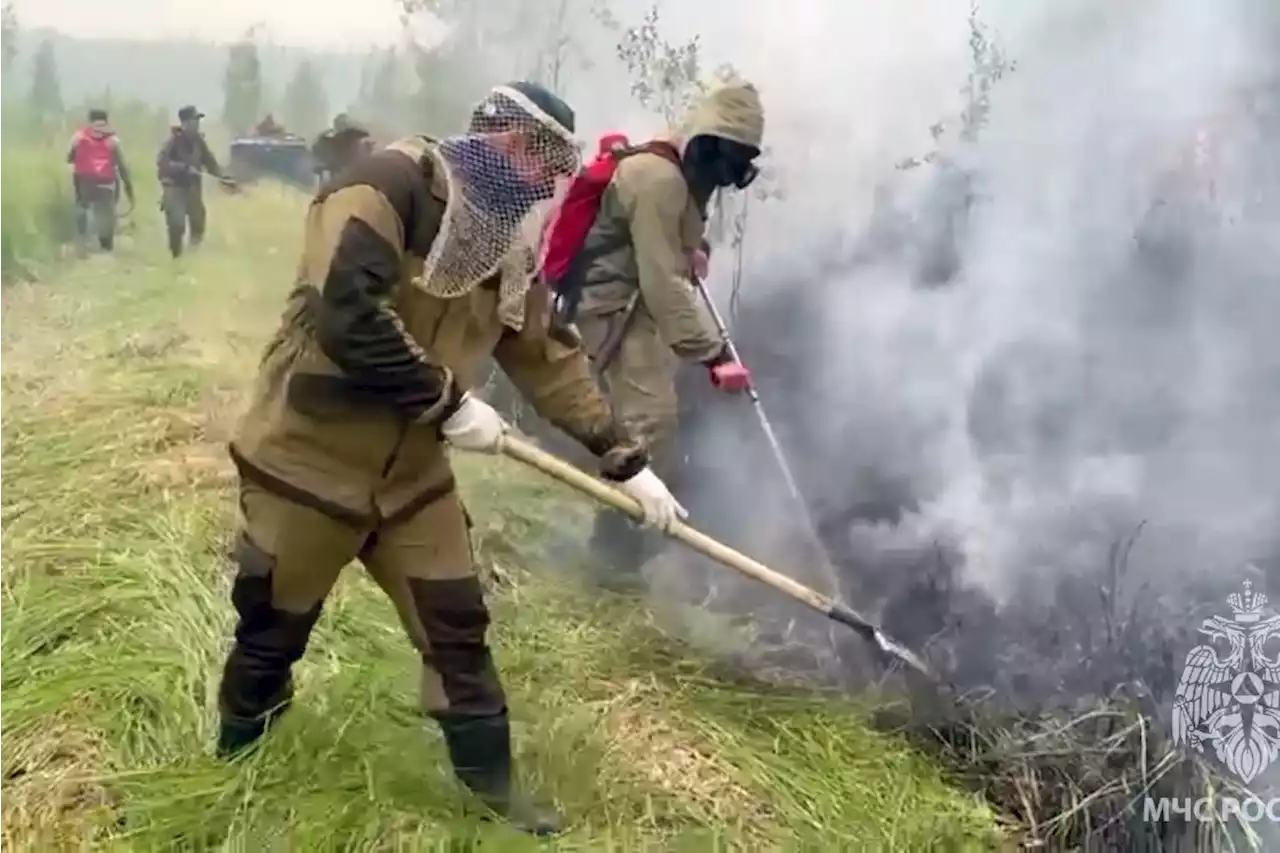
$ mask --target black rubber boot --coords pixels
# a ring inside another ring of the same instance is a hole
[[[221,722],[216,748],[216,756],[223,760],[232,760],[248,753],[291,706],[293,689],[291,681],[284,691],[286,698],[275,709],[259,718],[248,720],[223,715]]]
[[[224,719],[221,723],[216,748],[217,758],[224,760],[232,760],[245,754],[260,741],[267,728],[267,722],[262,720],[243,722]]]
[[[242,529],[236,535],[231,554],[238,571],[231,589],[231,601],[237,615],[233,644],[225,660],[218,689],[218,705],[221,721],[216,753],[223,758],[233,758],[254,746],[277,720],[291,707],[294,697],[293,667],[305,653],[310,635],[323,609],[322,599],[306,612],[295,613],[278,609],[273,602],[273,576],[276,558],[257,545]]]
[[[537,806],[517,785],[514,778],[508,715],[504,714],[465,720],[441,720],[440,724],[445,737],[451,760],[458,779],[477,796],[487,809],[503,818],[517,830],[537,836],[547,836],[559,833],[563,828],[563,819],[557,812]]]

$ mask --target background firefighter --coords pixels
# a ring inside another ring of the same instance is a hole
[[[75,224],[78,246],[83,251],[88,243],[91,218],[101,250],[113,251],[117,220],[117,204],[122,187],[131,207],[135,201],[134,189],[118,138],[108,125],[108,112],[102,109],[91,109],[88,113],[88,125],[74,134],[66,159],[72,167],[73,192],[75,201]]]
[[[514,787],[507,704],[486,639],[489,616],[473,563],[466,514],[456,490],[446,446],[497,453],[505,425],[492,408],[468,392],[491,355],[537,410],[601,458],[601,472],[644,505],[649,522],[663,528],[684,511],[648,467],[647,454],[616,425],[573,333],[552,321],[547,288],[534,280],[533,253],[521,225],[535,205],[552,197],[556,183],[577,167],[573,111],[539,85],[518,83],[496,88],[474,112],[468,134],[436,142],[419,136],[397,142],[356,163],[319,191],[306,216],[302,263],[279,330],[266,347],[252,399],[230,447],[241,479],[241,515],[232,600],[239,618],[220,688],[220,754],[231,756],[255,742],[292,699],[291,667],[303,654],[326,597],[345,565],[358,558],[393,601],[406,632],[420,653],[422,709],[441,725],[457,776],[489,806],[523,830],[543,835],[559,828],[559,816],[537,809]]]
[[[276,121],[272,113],[267,113],[264,117],[255,127],[254,134],[261,137],[265,137],[274,138],[286,136],[287,132],[285,128]]]
[[[603,196],[599,213],[568,275],[579,277],[580,294],[574,318],[609,399],[628,431],[645,441],[653,457],[655,470],[679,492],[676,434],[678,405],[675,382],[680,360],[705,364],[716,387],[733,392],[745,390],[750,380],[745,368],[733,361],[724,339],[710,319],[690,279],[692,263],[706,265],[701,252],[708,200],[717,189],[745,188],[754,180],[765,120],[758,93],[752,85],[740,81],[714,90],[693,107],[683,127],[667,140],[679,154],[678,162],[645,150],[621,160]],[[615,568],[606,581],[626,586],[635,581],[635,570],[664,544],[662,538],[644,534],[618,512],[603,509],[597,516],[591,542],[593,551]]]
[[[372,152],[373,140],[369,130],[356,123],[345,113],[340,113],[334,118],[332,127],[319,135],[314,142],[311,149],[318,184],[323,184],[360,157]]]
[[[194,248],[203,241],[207,223],[207,215],[203,197],[203,172],[207,172],[227,185],[233,183],[223,172],[200,130],[200,121],[205,115],[189,104],[178,111],[179,124],[172,128],[170,136],[163,145],[157,157],[157,170],[162,189],[161,207],[165,218],[169,250],[174,258],[182,255],[184,239],[189,225],[190,244]]]

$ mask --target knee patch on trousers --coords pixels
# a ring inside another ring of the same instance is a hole
[[[260,547],[246,533],[240,533],[233,551],[237,572],[232,591],[232,602],[241,619],[236,632],[237,640],[242,633],[254,636],[260,640],[269,640],[271,645],[278,648],[304,647],[311,631],[321,612],[321,603],[302,613],[293,613],[276,608],[273,603],[273,575],[276,559]]]
[[[235,718],[254,719],[286,703],[292,698],[291,666],[304,654],[310,634],[321,614],[321,603],[303,613],[289,613],[273,606],[272,581],[275,559],[252,541],[245,533],[239,533],[233,551],[237,572],[230,595],[238,617],[234,634],[236,643],[227,662],[220,698],[223,713]]]
[[[444,706],[439,711],[475,715],[498,713],[505,707],[505,698],[498,680],[486,636],[490,618],[479,579],[472,577],[436,580],[419,578],[408,579],[413,605],[424,630],[430,649],[430,664],[439,675],[443,694],[432,703]]]

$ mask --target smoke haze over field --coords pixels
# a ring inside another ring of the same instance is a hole
[[[1280,394],[1275,385],[1280,349],[1269,333],[1278,311],[1275,168],[1260,137],[1262,99],[1247,103],[1244,90],[1270,79],[1274,109],[1278,11],[1262,1],[1151,0],[1122,7],[1099,0],[1058,3],[993,2],[980,15],[1016,68],[993,88],[989,121],[976,145],[949,148],[955,170],[971,176],[976,201],[958,242],[961,270],[947,288],[916,287],[911,259],[893,251],[855,265],[850,256],[867,231],[877,186],[921,221],[929,219],[938,168],[896,173],[894,163],[932,147],[928,127],[965,106],[961,91],[970,63],[968,8],[947,0],[861,5],[753,0],[745,3],[671,4],[658,26],[671,42],[701,36],[705,68],[729,61],[762,88],[768,113],[767,138],[785,198],[752,205],[741,302],[746,356],[757,354],[766,385],[776,360],[792,379],[766,390],[816,502],[835,514],[862,501],[859,482],[893,483],[914,509],[898,525],[851,529],[859,548],[943,539],[966,554],[965,576],[1003,600],[1025,578],[1094,565],[1115,537],[1145,518],[1151,526],[1135,556],[1161,572],[1232,572],[1275,555],[1280,515]],[[283,43],[397,34],[397,4],[222,5],[216,17],[194,7],[126,0],[111,7],[112,22],[141,35],[178,29],[229,39],[259,19]],[[640,136],[661,123],[634,103],[607,33],[582,4],[569,4],[569,26],[592,65],[569,61],[564,86],[580,116],[582,136],[619,128]],[[1215,132],[1217,208],[1203,204],[1204,192],[1159,185],[1206,128]],[[93,34],[109,26],[76,0],[38,5],[23,1],[23,21]],[[1151,257],[1195,247],[1163,268],[1139,261],[1135,234],[1165,247]],[[493,51],[493,80],[520,74],[518,54],[501,41]],[[639,23],[646,6],[630,1],[609,7],[623,24]],[[723,303],[731,265],[727,252],[716,265],[712,283]],[[751,336],[749,318],[768,310],[774,334]],[[1172,203],[1151,216],[1152,203],[1162,192]],[[779,331],[804,310],[803,327]],[[520,6],[494,3],[493,17]]]
[[[738,329],[828,533],[867,561],[940,542],[963,555],[963,577],[1002,602],[1071,572],[1094,570],[1115,540],[1145,519],[1149,526],[1133,555],[1136,567],[1163,580],[1240,572],[1251,559],[1266,570],[1280,548],[1280,348],[1271,332],[1280,310],[1277,157],[1260,138],[1267,120],[1274,135],[1280,10],[1263,0],[1029,3],[1006,0],[984,6],[979,15],[1016,69],[994,86],[989,120],[976,144],[959,146],[943,137],[948,162],[901,173],[893,164],[934,147],[928,128],[965,107],[961,90],[971,64],[967,7],[947,0],[908,0],[893,4],[753,0],[669,5],[658,28],[673,43],[700,35],[705,70],[728,61],[761,87],[767,108],[767,140],[785,198],[752,204]],[[128,0],[100,9],[77,0],[19,1],[22,22],[87,34],[161,35],[179,32],[231,39],[259,20],[283,44],[399,38],[397,4],[227,3],[210,7]],[[639,137],[661,123],[634,103],[613,42],[583,1],[568,3],[567,29],[592,65],[568,61],[563,88],[578,111],[582,136],[619,128]],[[973,202],[954,239],[959,271],[945,288],[919,287],[917,249],[868,252],[868,235],[896,213],[919,232],[956,201],[948,180]],[[533,7],[499,1],[472,11],[493,25],[490,78],[521,75],[529,29],[510,22]],[[1170,183],[1170,172],[1208,130],[1217,164],[1211,205],[1204,190]],[[737,452],[723,453],[718,413],[689,445],[702,464],[726,472],[743,463]],[[722,250],[711,284],[725,307],[733,260]],[[608,6],[623,24],[639,23],[647,6],[630,0]],[[860,523],[853,508],[899,504],[875,524]],[[712,481],[708,500],[729,515],[735,499]],[[749,417],[744,407],[716,407],[739,422]],[[743,526],[782,527],[773,515]]]
[[[118,0],[109,4],[87,0],[15,0],[16,11],[25,26],[54,28],[73,36],[151,39],[197,38],[233,42],[254,24],[264,24],[266,35],[284,44],[313,47],[354,47],[395,42],[400,36],[399,8],[392,2],[309,2],[305,0],[225,0],[216,4],[191,0]]]
[[[1164,578],[1243,573],[1245,562],[1274,560],[1280,547],[1280,347],[1270,332],[1279,313],[1280,203],[1274,148],[1261,139],[1264,99],[1244,99],[1268,78],[1274,135],[1277,12],[1259,4],[1168,0],[1121,7],[1095,1],[1053,5],[1053,12],[985,10],[983,17],[1018,68],[994,88],[990,121],[977,145],[954,151],[962,169],[976,176],[976,202],[960,250],[962,271],[947,289],[913,287],[913,267],[892,256],[855,267],[838,262],[842,249],[862,235],[875,183],[893,176],[892,163],[927,147],[926,127],[957,108],[967,62],[965,15],[950,4],[902,4],[882,19],[842,25],[837,11],[788,14],[788,27],[759,27],[741,67],[766,91],[770,139],[787,198],[753,208],[742,312],[767,303],[774,331],[796,301],[822,303],[799,330],[790,363],[803,360],[804,394],[773,388],[776,409],[812,412],[793,426],[798,448],[821,448],[812,488],[838,506],[856,471],[873,471],[878,481],[901,482],[918,508],[896,529],[858,530],[859,548],[941,538],[966,554],[965,576],[1003,600],[1030,578],[1102,565],[1113,542],[1145,518],[1150,525],[1133,559]],[[1211,127],[1219,164],[1212,206],[1202,190],[1170,188],[1168,171],[1196,147],[1197,134]],[[929,180],[927,171],[904,178],[907,194]],[[1153,215],[1150,206],[1161,194],[1170,203]]]
[[[961,688],[992,687],[992,705],[1032,712],[1100,707],[1111,695],[1137,695],[1157,738],[1168,733],[1174,689],[1203,617],[1228,612],[1224,598],[1247,578],[1280,598],[1280,343],[1274,335],[1280,300],[1280,6],[1237,0],[1212,5],[1186,0],[1124,4],[1081,1],[988,6],[980,16],[1016,67],[991,90],[989,120],[973,145],[958,145],[949,131],[939,163],[902,173],[893,164],[931,149],[928,126],[962,109],[969,36],[963,11],[920,2],[897,4],[879,20],[841,21],[849,7],[807,5],[763,20],[739,65],[762,86],[768,111],[767,136],[787,197],[751,206],[736,331],[843,575],[839,582],[851,603],[879,614],[892,633],[921,649]],[[759,483],[774,469],[762,441],[744,451],[747,406],[708,402],[692,429],[689,456],[711,472],[688,502],[700,524],[818,585],[825,581],[789,548],[788,506],[761,500]],[[731,262],[715,265],[714,288],[721,306],[730,304]],[[1138,773],[1148,759],[1136,752],[1107,759]],[[1275,791],[1279,765],[1252,781],[1256,792]],[[742,585],[722,579],[723,601],[734,607]],[[1079,783],[1097,769],[1087,758],[1068,778]],[[1030,741],[1000,744],[1011,753],[1037,753]],[[1126,558],[1114,549],[1142,527]],[[1095,741],[1061,744],[1089,755]]]
[[[1099,701],[1134,681],[1146,685],[1152,730],[1167,735],[1174,687],[1203,617],[1226,612],[1224,598],[1248,576],[1280,597],[1280,347],[1271,331],[1280,312],[1280,152],[1279,7],[1166,0],[1120,8],[1100,2],[990,8],[981,16],[1017,68],[994,86],[989,121],[974,145],[945,147],[951,162],[899,173],[893,164],[931,149],[930,124],[961,111],[970,56],[965,11],[920,1],[851,23],[847,5],[806,4],[801,11],[754,3],[735,33],[752,46],[744,55],[719,52],[729,34],[703,21],[711,61],[730,59],[762,87],[768,111],[767,138],[786,198],[751,204],[736,333],[843,575],[839,583],[851,604],[874,612],[963,687],[992,686],[995,704],[1030,709]],[[699,372],[690,371],[701,402],[687,423],[690,462],[706,472],[687,501],[699,526],[821,588],[831,584],[796,545],[788,502],[761,494],[774,469],[745,403],[712,399]],[[952,229],[959,269],[946,286],[925,286],[919,271],[937,244],[938,223],[970,191],[973,205]],[[717,567],[706,569],[723,608],[789,619],[794,613]],[[693,602],[705,600],[695,561],[675,561],[654,572],[664,593],[685,584]],[[713,289],[722,308],[729,307],[733,260],[723,248],[713,266]],[[1113,576],[1114,548],[1141,526],[1124,575]],[[1199,184],[1188,166],[1198,157],[1208,161]],[[905,228],[905,247],[883,233]]]
[[[993,705],[1099,704],[1119,686],[1142,682],[1161,722],[1142,733],[1167,732],[1172,692],[1200,624],[1248,575],[1280,602],[1280,138],[1280,3],[1270,0],[997,0],[976,13],[1012,67],[976,102],[967,95],[976,53],[967,4],[941,0],[854,4],[839,0],[668,3],[657,22],[662,38],[677,44],[698,35],[704,73],[729,62],[760,88],[766,109],[766,146],[781,198],[749,201],[741,286],[735,295],[733,248],[717,245],[710,284],[759,387],[840,573],[835,579],[797,544],[799,527],[747,401],[709,393],[704,370],[690,369],[682,428],[689,471],[677,486],[696,526],[872,614],[962,687],[992,687]],[[621,130],[640,140],[663,122],[636,103],[612,33],[590,10],[597,0],[456,2],[471,19],[468,44],[440,54],[412,91],[460,93],[528,74],[545,56],[560,10],[571,44],[558,87],[576,109],[580,137]],[[396,1],[345,3],[122,0],[102,7],[82,0],[18,0],[22,27],[52,26],[83,35],[235,39],[256,22],[278,44],[387,44],[403,38]],[[828,639],[759,586],[679,552],[649,568],[657,593],[762,618],[787,651]],[[600,0],[625,27],[641,23],[649,3]],[[1059,753],[1129,769],[1146,767],[1071,744]],[[1113,572],[1115,546],[1142,525],[1123,577]],[[978,118],[967,141],[958,138],[963,110]],[[432,42],[439,32],[417,21],[408,34]],[[191,76],[220,91],[218,74],[196,69]],[[933,151],[939,157],[909,170],[898,165]],[[1058,773],[1067,788],[1091,773]],[[356,89],[362,63],[351,63],[346,76]],[[409,124],[430,118],[405,107]]]
[[[785,198],[752,204],[736,330],[829,537],[859,565],[893,564],[939,545],[963,556],[961,578],[1001,603],[1033,594],[1052,601],[1055,580],[1101,570],[1115,541],[1147,522],[1131,558],[1134,588],[1157,578],[1162,589],[1215,576],[1235,585],[1251,560],[1268,572],[1280,551],[1280,347],[1270,333],[1280,307],[1274,272],[1280,264],[1280,192],[1275,139],[1280,8],[1258,0],[1026,3],[985,4],[978,15],[1014,68],[991,90],[989,118],[974,144],[955,143],[971,61],[969,8],[944,0],[865,5],[754,0],[745,3],[675,4],[663,9],[658,28],[672,43],[700,35],[704,70],[729,61],[763,90],[767,141]],[[785,527],[785,505],[740,501],[743,485],[773,468],[766,455],[747,465],[727,423],[750,426],[746,405],[710,403],[689,443],[691,459],[716,472],[704,485],[702,521],[767,551],[759,531]],[[607,34],[581,6],[569,6],[572,28],[593,63],[589,74],[571,60],[563,88],[578,111],[582,136],[620,129],[639,137],[661,123],[633,102]],[[959,269],[945,287],[920,286],[923,243],[968,195],[968,213],[949,223]],[[934,148],[930,126],[950,118],[940,163],[903,173],[894,164]],[[724,248],[713,266],[712,289],[727,308],[733,259]],[[623,24],[639,23],[646,6],[629,2],[610,7]],[[501,46],[494,54],[494,79],[519,72]],[[893,228],[906,229],[905,249],[874,245]],[[1208,159],[1199,184],[1188,163]],[[874,504],[875,524],[856,518]]]

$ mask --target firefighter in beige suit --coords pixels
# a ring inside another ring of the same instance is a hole
[[[558,816],[532,806],[514,784],[506,700],[486,638],[489,616],[473,564],[466,514],[457,492],[446,445],[485,453],[499,450],[504,424],[493,409],[467,391],[492,356],[537,409],[599,457],[600,471],[643,505],[648,522],[663,528],[684,511],[649,467],[647,453],[612,418],[574,333],[551,321],[546,289],[532,281],[532,253],[517,236],[522,219],[576,166],[572,110],[539,85],[519,83],[496,88],[475,111],[468,135],[440,140],[408,138],[358,161],[322,189],[309,208],[297,280],[278,330],[265,349],[253,394],[230,448],[242,482],[232,602],[239,617],[220,687],[220,754],[232,756],[253,745],[293,697],[291,666],[302,656],[326,597],[346,564],[358,559],[387,593],[421,658],[422,706],[441,725],[456,773],[484,802],[522,828],[539,835],[557,830]]]

